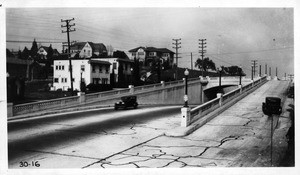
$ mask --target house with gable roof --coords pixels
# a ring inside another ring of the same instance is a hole
[[[135,59],[133,58],[139,59],[140,62],[143,62],[143,65],[146,66],[151,66],[154,59],[160,59],[162,63],[168,63],[170,67],[174,66],[174,52],[166,48],[145,47],[140,47],[142,46],[135,48],[128,51],[131,55],[131,59]]]
[[[84,42],[76,42],[70,46],[70,51],[72,59],[73,58],[83,58],[100,57],[107,56],[107,50],[104,44],[102,43]]]
[[[51,43],[49,47],[45,46],[41,46],[38,50],[37,52],[40,56],[40,58],[45,60],[47,59],[47,55],[48,55],[50,47],[52,48],[52,47]],[[53,55],[51,56],[57,56],[59,55],[59,51],[58,53],[57,49],[52,49],[53,51]]]

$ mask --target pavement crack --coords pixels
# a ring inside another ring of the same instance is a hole
[[[145,141],[130,147],[126,149],[119,152],[113,154],[104,158],[99,161],[94,162],[83,167],[82,168],[82,169],[87,168],[95,164],[100,163],[101,163],[101,160],[105,160],[114,156],[125,152],[139,146],[144,144],[155,139],[158,139],[156,138],[163,136],[161,135],[163,134],[159,135]]]

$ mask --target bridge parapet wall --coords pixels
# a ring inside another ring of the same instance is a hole
[[[117,101],[123,96],[130,95],[138,95],[138,102],[141,104],[183,104],[184,88],[184,80],[178,80],[180,81],[166,82],[167,83],[162,82],[157,84],[150,85],[137,87],[133,87],[119,90],[115,90],[104,92],[88,94],[82,94],[78,96],[75,96],[43,101],[24,104],[9,106],[10,112],[8,117],[40,111],[45,110],[51,110],[74,107],[78,106],[95,104],[112,105]],[[200,78],[194,78],[188,80],[189,102],[191,104],[201,104],[202,92],[200,84]],[[230,78],[224,78],[222,83],[228,82],[237,84],[237,78],[234,78],[234,80],[230,80]],[[213,77],[209,78],[208,76],[209,84],[215,84],[218,82],[218,78]]]
[[[212,115],[210,118],[207,118],[203,119],[204,116],[214,111],[214,112],[218,111],[219,113],[223,111],[247,95],[255,90],[262,85],[267,82],[267,77],[262,77],[244,86],[240,86],[240,87],[232,91],[218,97],[205,103],[194,108],[190,110],[182,110],[185,111],[189,111],[190,113],[191,114],[182,113],[181,116],[181,126],[186,127],[193,123],[202,119],[204,120],[201,123],[202,125],[206,123],[214,117],[216,117]],[[185,117],[189,115],[189,118]]]

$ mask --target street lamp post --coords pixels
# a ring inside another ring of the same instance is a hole
[[[188,82],[187,84],[188,80],[188,78],[189,72],[187,68],[184,72],[185,78],[185,93],[184,100],[185,102],[184,107],[188,107]]]
[[[130,68],[131,74],[131,85],[133,85],[133,68]]]
[[[253,72],[254,67],[252,65],[251,67],[251,79],[253,82],[253,76],[254,70]]]
[[[82,77],[83,70],[81,68],[80,74],[81,72],[80,83],[80,91],[82,92],[83,87],[81,86],[83,86]]]
[[[239,80],[239,85],[243,85],[241,84],[242,74],[242,66],[239,66],[239,77],[240,75]]]
[[[218,67],[217,69],[219,73],[219,87],[221,87],[221,78],[222,68],[220,68]]]

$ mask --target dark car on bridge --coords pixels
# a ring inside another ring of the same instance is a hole
[[[267,115],[273,115],[271,114],[280,115],[282,113],[281,100],[280,98],[276,97],[266,97],[265,101],[266,102],[262,103],[262,109],[264,114]]]
[[[124,96],[126,97],[121,97],[121,101],[120,101],[116,103],[115,104],[115,110],[118,110],[120,108],[127,109],[129,107],[134,107],[132,108],[136,109],[138,105],[137,101],[137,97],[135,96]]]

